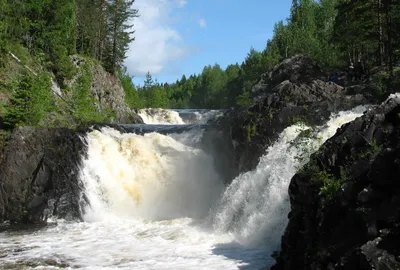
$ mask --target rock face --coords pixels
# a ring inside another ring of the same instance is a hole
[[[136,114],[135,111],[130,109],[125,102],[125,93],[120,80],[115,76],[105,71],[101,65],[95,65],[93,69],[93,79],[91,90],[99,105],[102,110],[109,108],[115,110],[117,113],[117,122],[123,124],[127,123],[130,124],[139,123],[143,123],[141,117]]]
[[[0,168],[0,222],[7,220],[13,223],[37,223],[44,222],[49,215],[55,215],[61,218],[75,219],[80,217],[79,203],[81,194],[78,179],[79,166],[82,155],[86,152],[86,147],[80,136],[84,133],[66,129],[51,129],[24,127],[19,127],[13,133],[4,152],[4,158]]]
[[[252,91],[256,96],[256,100],[260,100],[264,98],[266,93],[272,91],[275,86],[285,81],[289,81],[294,84],[311,83],[316,80],[320,80],[324,81],[326,76],[325,77],[324,73],[321,68],[316,65],[311,59],[303,55],[296,55],[292,57],[287,59],[282,62],[273,68],[272,71],[263,74],[260,79],[258,83],[253,87]]]
[[[361,94],[348,95],[346,89],[331,82],[322,81],[323,72],[309,58],[302,56],[296,56],[286,60],[269,73],[264,74],[259,82],[253,87],[253,92],[257,94],[256,103],[253,107],[239,111],[235,110],[230,111],[215,124],[223,125],[222,130],[223,143],[231,145],[224,146],[225,149],[233,149],[233,156],[230,167],[237,168],[237,173],[253,169],[257,164],[260,156],[264,154],[265,150],[285,128],[300,121],[314,125],[319,125],[325,122],[333,112],[352,108],[357,105],[369,103]]]
[[[103,110],[110,109],[115,110],[117,114],[116,123],[127,124],[144,123],[140,116],[137,115],[135,111],[129,108],[125,102],[125,93],[123,88],[121,82],[118,77],[105,71],[103,67],[98,64],[93,64],[91,68],[92,78],[92,82],[91,91],[94,98],[98,101],[97,105],[99,110]],[[78,56],[72,56],[71,58],[74,65],[78,68],[82,67],[86,63],[86,59]],[[69,84],[73,83],[75,81],[73,79]]]
[[[292,178],[289,190],[291,209],[288,226],[282,240],[281,250],[277,258],[277,263],[272,269],[276,270],[303,269],[332,269],[351,270],[355,269],[372,270],[400,269],[400,121],[400,97],[390,99],[382,105],[338,130],[335,136],[326,142],[318,152],[313,155],[309,163],[297,174]]]

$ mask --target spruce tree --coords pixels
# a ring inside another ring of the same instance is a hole
[[[108,20],[108,31],[107,58],[105,64],[106,69],[111,73],[115,73],[117,69],[121,68],[126,57],[126,53],[129,48],[129,43],[135,39],[131,35],[135,32],[132,30],[133,24],[131,24],[132,19],[138,16],[138,11],[132,8],[132,4],[134,3],[134,0],[113,0],[109,2],[108,11],[109,15]]]

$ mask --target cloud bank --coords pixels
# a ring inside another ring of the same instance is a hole
[[[155,75],[165,72],[166,67],[173,62],[188,56],[191,52],[190,48],[186,45],[177,29],[173,23],[173,12],[183,8],[187,4],[187,0],[136,0],[132,8],[139,9],[139,17],[134,19],[133,23],[135,32],[134,34],[135,40],[130,45],[125,64],[130,74],[137,76],[142,76],[149,71]]]

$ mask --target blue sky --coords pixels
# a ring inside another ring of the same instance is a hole
[[[138,9],[140,17],[134,20],[135,40],[131,45],[125,64],[128,68],[128,72],[133,75],[135,84],[143,84],[144,74],[149,71],[161,82],[174,82],[184,74],[188,76],[195,73],[200,73],[205,65],[217,63],[223,68],[230,64],[243,61],[252,46],[258,50],[264,49],[267,41],[272,35],[275,22],[287,18],[290,12],[291,0],[178,0],[136,0],[133,7]]]

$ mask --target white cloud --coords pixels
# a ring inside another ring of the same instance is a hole
[[[133,7],[139,10],[139,17],[134,19],[134,35],[135,39],[130,46],[125,63],[128,69],[128,72],[136,76],[142,76],[148,71],[155,75],[157,75],[164,71],[169,64],[175,61],[183,58],[187,56],[191,53],[190,48],[186,46],[180,34],[173,24],[172,12],[176,9],[184,6],[188,2],[185,0],[136,0]]]
[[[205,19],[203,18],[202,18],[198,20],[198,23],[201,28],[205,28],[207,25],[207,23]]]
[[[178,6],[182,8],[183,7],[187,4],[187,0],[177,0],[178,4]]]

